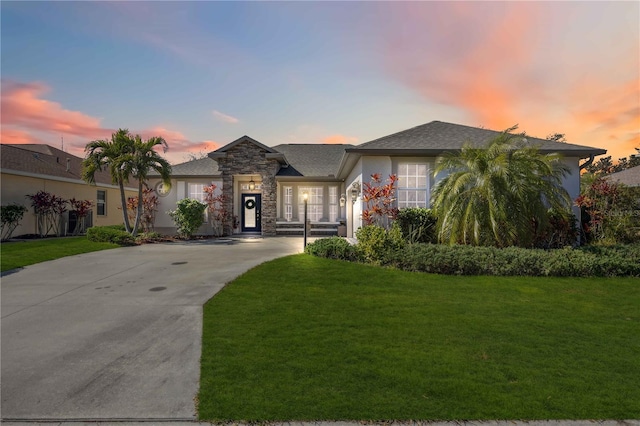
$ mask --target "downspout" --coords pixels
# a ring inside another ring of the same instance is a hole
[[[595,156],[594,154],[591,154],[589,158],[586,162],[579,166],[579,170],[582,170],[592,164],[594,160]]]

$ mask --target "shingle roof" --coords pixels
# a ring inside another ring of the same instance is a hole
[[[3,172],[8,171],[13,171],[53,177],[73,179],[82,181],[81,173],[83,159],[48,145],[44,144],[1,144],[1,168]],[[112,184],[111,176],[108,171],[96,172],[95,178],[97,183],[106,184]],[[67,159],[69,159],[69,170],[67,170]]]
[[[637,166],[609,175],[609,179],[619,182],[628,186],[636,186],[640,187],[640,166]]]
[[[276,176],[296,176],[319,177],[327,177],[336,175],[342,158],[347,148],[352,148],[354,145],[346,144],[281,144],[272,148],[283,154],[289,164],[289,167],[282,167]]]
[[[467,141],[480,148],[492,139],[501,133],[497,131],[437,121],[432,122],[367,142],[348,150],[350,152],[360,153],[382,151],[402,153],[403,151],[413,153],[436,154],[443,151],[460,149]],[[527,140],[534,145],[538,145],[541,151],[548,151],[584,156],[605,154],[606,150],[585,146],[550,141],[533,137],[527,136]]]
[[[171,175],[174,177],[185,176],[217,176],[221,174],[219,170],[217,161],[208,157],[194,160],[174,165],[172,165],[172,171]],[[159,176],[156,172],[152,176]]]

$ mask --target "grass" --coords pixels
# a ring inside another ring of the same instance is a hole
[[[36,240],[12,242],[5,242],[0,245],[1,272],[67,256],[114,248],[120,247],[118,245],[110,243],[101,243],[89,241],[84,235],[79,237],[51,238]]]
[[[279,259],[256,267],[234,281],[205,305],[199,415],[201,419],[221,421],[402,420],[561,419],[640,419],[640,280],[632,278],[589,279],[510,277],[468,277],[419,274],[313,257],[302,254]]]

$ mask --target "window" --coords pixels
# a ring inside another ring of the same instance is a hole
[[[338,187],[334,186],[329,186],[329,222],[336,222],[338,218]]]
[[[284,217],[287,221],[291,221],[293,217],[293,208],[292,204],[293,198],[293,187],[283,187],[284,213]]]
[[[204,190],[205,184],[193,183],[189,183],[188,186],[188,198],[195,199],[199,201],[204,202],[205,198],[205,195]]]
[[[303,193],[307,192],[308,196],[307,209],[308,214],[307,218],[313,222],[318,222],[323,216],[323,187],[300,187],[298,190],[298,203],[299,208],[298,215],[299,221],[304,221],[304,204]]]
[[[427,173],[427,164],[403,163],[398,164],[398,208],[415,207],[427,207],[428,178]]]
[[[96,205],[97,213],[98,216],[106,216],[106,191],[102,190],[98,190],[97,193],[97,201]]]

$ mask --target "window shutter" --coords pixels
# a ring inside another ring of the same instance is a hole
[[[186,198],[185,191],[185,186],[186,186],[184,181],[177,181],[177,200],[179,201],[185,198]]]

